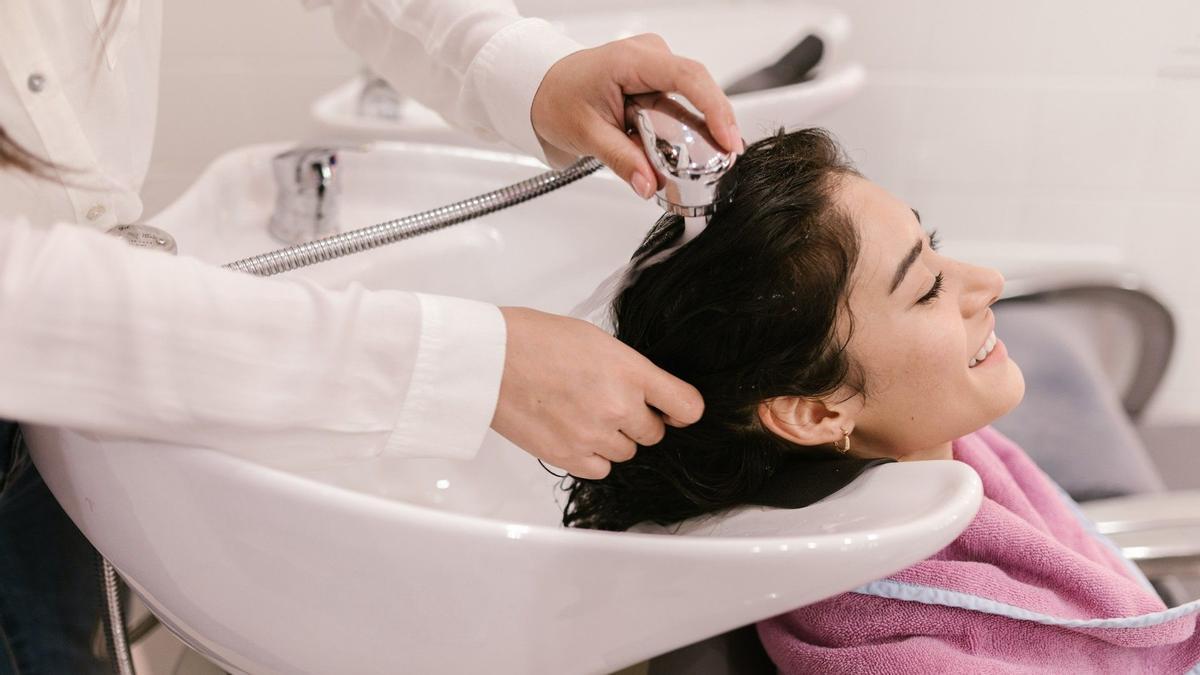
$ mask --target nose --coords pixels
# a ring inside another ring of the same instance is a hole
[[[960,298],[963,315],[967,317],[972,316],[984,311],[1000,298],[1006,281],[1000,271],[989,267],[981,267],[963,264],[963,288]]]

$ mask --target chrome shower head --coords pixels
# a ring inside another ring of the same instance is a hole
[[[633,97],[627,112],[633,127],[640,136],[645,152],[663,187],[656,192],[656,201],[669,212],[686,217],[708,217],[718,208],[715,194],[718,181],[735,162],[737,155],[723,150],[710,134],[705,121],[686,100],[675,94],[654,93]]]

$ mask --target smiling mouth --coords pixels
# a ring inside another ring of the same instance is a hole
[[[993,330],[988,336],[984,343],[976,354],[969,361],[968,367],[972,368],[984,361],[987,357],[994,349],[997,343],[997,338]]]

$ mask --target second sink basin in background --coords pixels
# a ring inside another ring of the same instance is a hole
[[[818,114],[838,105],[861,88],[866,74],[861,66],[841,59],[840,47],[850,32],[849,20],[837,10],[801,3],[749,2],[702,2],[677,5],[666,4],[621,8],[568,6],[544,13],[557,27],[587,47],[647,32],[661,34],[673,52],[703,62],[721,87],[776,61],[808,35],[819,36],[825,45],[824,55],[811,80],[776,88],[731,96],[743,135],[751,142],[781,126],[804,126]],[[388,138],[489,147],[500,147],[451,128],[437,114],[411,99],[402,99],[393,119],[359,110],[359,99],[367,80],[359,75],[313,102],[312,113],[332,134],[357,138]]]

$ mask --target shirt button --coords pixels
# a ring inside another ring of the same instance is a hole
[[[98,204],[91,206],[86,213],[87,219],[93,221],[103,216],[106,212],[105,206]]]
[[[46,80],[45,75],[36,72],[29,75],[27,81],[27,86],[30,91],[34,93],[40,93],[45,88]]]

